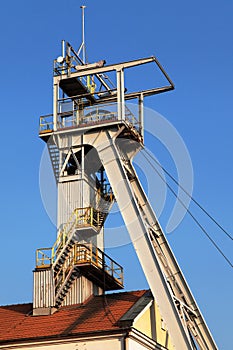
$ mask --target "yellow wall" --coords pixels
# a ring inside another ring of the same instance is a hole
[[[157,305],[153,303],[150,308],[143,312],[141,314],[136,320],[133,325],[133,327],[147,336],[151,338],[164,347],[169,350],[173,350],[174,349],[171,342],[165,323],[163,321]],[[154,325],[154,321],[155,319],[155,323]]]
[[[158,307],[156,303],[154,303],[155,314],[156,324],[156,328],[157,342],[162,345],[166,348],[170,350],[174,349],[172,345],[170,337],[166,327],[165,323],[162,318]]]
[[[150,313],[150,309],[147,309],[135,322],[133,326],[134,326],[134,328],[138,330],[147,336],[151,338],[153,338],[152,335],[151,320]]]

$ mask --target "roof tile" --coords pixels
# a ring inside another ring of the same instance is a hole
[[[119,319],[146,293],[145,289],[141,291],[125,292],[110,294],[103,296],[94,296],[88,299],[84,304],[62,307],[52,315],[32,317],[32,304],[9,305],[0,307],[0,344],[11,341],[18,341],[28,339],[33,339],[38,340],[39,338],[52,337],[63,337],[75,335],[91,332],[107,331],[120,329]]]

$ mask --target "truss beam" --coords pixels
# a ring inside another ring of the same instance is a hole
[[[190,336],[190,332],[201,350],[216,350],[217,347],[183,275],[179,266],[174,256],[153,210],[145,194],[133,167],[130,159],[127,155],[127,141],[125,152],[117,146],[116,135],[121,132],[112,130],[102,130],[92,145],[96,148],[107,175],[120,210],[148,282],[153,294],[167,325],[176,349],[182,349],[193,350],[193,342]],[[92,136],[87,134],[83,137],[87,143],[91,142]],[[132,148],[130,152],[132,159]]]

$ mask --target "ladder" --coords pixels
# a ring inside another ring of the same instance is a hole
[[[59,150],[56,144],[51,142],[51,140],[49,140],[48,144],[47,142],[49,154],[52,165],[53,171],[56,181],[57,182],[58,182],[60,169],[60,155]]]

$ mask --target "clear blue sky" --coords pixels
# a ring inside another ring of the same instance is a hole
[[[90,61],[106,59],[108,63],[134,59],[155,54],[169,73],[177,89],[170,93],[147,99],[146,105],[157,110],[173,124],[183,138],[191,156],[194,170],[194,195],[228,231],[233,232],[232,218],[233,200],[233,167],[232,160],[233,138],[233,120],[232,116],[233,104],[233,44],[232,40],[233,24],[233,1],[181,1],[146,0],[142,2],[129,0],[116,2],[102,1],[53,0],[45,1],[14,1],[2,2],[0,15],[1,105],[1,162],[0,183],[1,199],[0,203],[1,235],[0,273],[1,279],[0,304],[11,304],[32,301],[32,271],[34,267],[34,253],[37,248],[50,245],[55,237],[55,229],[44,210],[40,195],[38,176],[40,160],[44,145],[38,138],[38,116],[52,112],[52,62],[60,53],[60,41],[65,38],[77,49],[81,38],[80,10],[79,5],[87,4],[87,48]],[[186,217],[176,231],[167,236],[170,243],[220,349],[231,350],[233,342],[232,333],[232,293],[233,289],[232,270],[190,219]],[[127,290],[145,288],[146,284],[132,248],[128,246],[112,250],[111,254],[125,267]],[[233,261],[232,244],[223,234],[192,206],[191,208],[212,236]],[[165,153],[154,154],[170,171],[174,170]],[[166,212],[161,218],[162,224],[166,226]],[[166,211],[171,210],[171,204],[168,200]],[[139,269],[136,279],[132,273]]]

